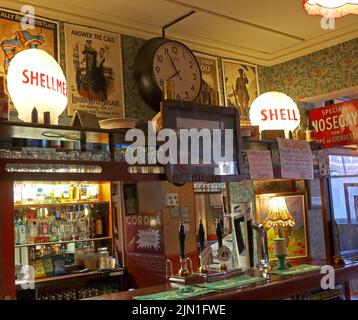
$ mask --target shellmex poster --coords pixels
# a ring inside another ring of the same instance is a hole
[[[75,110],[81,110],[94,114],[99,118],[104,118],[123,117],[124,113],[122,67],[120,35],[100,30],[75,25],[65,24],[66,53],[66,71],[68,87],[68,115],[72,116]]]

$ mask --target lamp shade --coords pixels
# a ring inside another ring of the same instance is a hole
[[[9,94],[18,112],[18,118],[26,122],[31,122],[31,116],[33,108],[37,108],[39,122],[43,122],[43,118],[44,112],[50,112],[50,118],[51,124],[57,124],[59,115],[63,112],[67,105],[67,88],[66,79],[61,68],[55,59],[46,52],[40,49],[27,49],[16,54],[9,66],[7,76],[7,85]]]
[[[290,97],[283,93],[275,91],[271,91],[260,95],[253,102],[250,107],[250,120],[252,125],[259,126],[260,131],[265,130],[285,130],[286,135],[287,137],[289,131],[293,131],[300,123],[300,112],[295,102]]]
[[[318,15],[335,18],[341,17],[350,14],[358,14],[358,0],[302,0],[303,7],[308,14],[313,15]]]
[[[268,229],[275,227],[294,227],[295,223],[294,219],[290,213],[287,207],[286,202],[284,197],[272,197],[269,201],[269,211],[267,216],[263,222],[263,226]]]

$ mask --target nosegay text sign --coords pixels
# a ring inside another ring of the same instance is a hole
[[[309,115],[310,121],[315,133],[315,139],[326,148],[330,148],[340,146],[354,144],[358,144],[358,100],[353,100],[351,101],[335,104],[312,110]]]

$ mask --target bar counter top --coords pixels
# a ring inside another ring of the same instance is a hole
[[[195,298],[199,300],[259,300],[282,299],[298,296],[308,292],[321,289],[321,281],[323,276],[328,273],[321,274],[320,270],[314,271],[292,276],[270,275],[265,274],[259,269],[253,268],[245,271],[245,275],[256,276],[263,276],[267,277],[267,281],[257,284],[244,287],[220,291]],[[158,293],[170,290],[182,288],[183,284],[168,283],[160,285],[128,291],[108,294],[87,299],[88,300],[130,300],[134,297]],[[358,262],[353,262],[341,267],[335,267],[335,285],[342,284],[344,287],[346,297],[350,297],[348,281],[358,278]],[[322,266],[326,264],[324,260],[314,260],[309,264]]]

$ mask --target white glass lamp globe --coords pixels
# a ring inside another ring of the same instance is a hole
[[[37,110],[39,123],[43,122],[44,112],[50,112],[50,118],[51,124],[57,124],[59,115],[63,112],[67,105],[67,86],[66,79],[61,68],[55,59],[46,52],[40,49],[27,49],[16,54],[10,63],[7,76],[7,87],[11,98],[18,112],[19,119],[27,122],[31,122],[31,116],[34,106]]]
[[[270,91],[260,95],[253,102],[250,107],[250,120],[252,125],[259,126],[260,131],[265,130],[284,130],[287,138],[289,131],[294,131],[300,123],[300,112],[295,102],[290,97],[283,93],[274,91]]]

